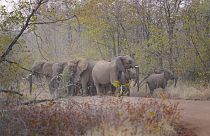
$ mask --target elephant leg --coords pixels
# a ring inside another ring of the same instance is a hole
[[[154,88],[150,86],[149,87],[151,97],[152,96],[154,91]]]
[[[106,89],[105,87],[105,93],[107,93],[109,95],[113,94],[112,93],[112,86],[113,85],[109,84],[108,84]]]
[[[89,92],[91,96],[94,96],[96,93],[96,89],[93,83],[90,83]]]
[[[48,88],[49,86],[49,91],[52,98],[53,100],[55,97],[55,91],[53,87],[52,83],[49,83]]]
[[[82,92],[83,90],[82,94],[83,96],[87,96],[88,94],[87,89],[87,85],[86,84],[82,84]]]
[[[96,83],[95,82],[96,92],[97,90],[97,95],[101,96],[102,94],[100,88],[100,84]]]
[[[154,89],[150,89],[150,96],[153,96]]]
[[[54,85],[53,80],[52,82],[50,77],[47,77],[48,86],[50,95],[51,95],[51,96],[53,100],[55,96],[54,95],[55,90],[54,89]]]
[[[154,91],[155,88],[156,90],[156,84],[154,83],[149,82],[147,83],[150,91],[150,95],[152,96]]]

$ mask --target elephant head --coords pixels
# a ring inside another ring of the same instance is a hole
[[[119,56],[115,58],[117,58],[116,61],[118,66],[119,64],[119,68],[122,68],[123,70],[122,65],[124,68],[125,69],[134,68],[135,66],[135,62],[133,58],[131,56],[127,55],[125,56]]]
[[[154,72],[155,73],[157,74],[164,73],[164,77],[168,80],[174,80],[174,86],[175,88],[178,80],[178,76],[171,71],[167,69],[155,69]]]
[[[115,72],[119,73],[118,76],[120,73],[121,72],[126,72],[126,69],[129,69],[135,67],[135,62],[133,58],[131,56],[127,55],[125,56],[119,56],[112,60],[111,62],[114,62],[116,65],[116,69],[117,71]]]
[[[66,62],[60,62],[58,63],[54,63],[52,66],[53,76],[56,76],[62,73],[65,67],[68,63]]]
[[[41,77],[42,77],[43,71],[43,65],[46,63],[41,61],[39,62],[35,62],[32,66],[31,70],[33,75],[35,75],[35,77],[38,77],[36,78]]]
[[[75,80],[76,82],[80,82],[81,79],[80,78],[82,74],[86,69],[87,71],[88,66],[88,62],[85,60],[78,60],[77,63],[76,72],[75,76]]]

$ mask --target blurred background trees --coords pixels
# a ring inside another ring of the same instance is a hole
[[[140,65],[140,70],[143,76],[157,68],[169,68],[175,72],[184,79],[191,80],[210,80],[210,0],[83,0],[79,1],[75,0],[59,0],[61,1],[46,0],[30,20],[28,28],[24,32],[22,36],[18,41],[11,52],[6,59],[16,62],[20,65],[30,69],[31,64],[35,61],[41,60],[54,62],[67,60],[75,58],[105,59],[109,59],[115,56],[135,53],[136,63]],[[0,27],[0,55],[4,52],[11,41],[20,30],[30,12],[36,6],[36,1],[11,1],[16,3],[9,10],[7,6],[1,5],[0,10],[1,14]],[[4,62],[0,64],[1,82],[1,86],[16,78],[16,75],[22,75],[24,70],[15,64]]]

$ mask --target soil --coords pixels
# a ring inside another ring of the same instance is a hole
[[[174,100],[179,102],[179,106],[182,118],[181,119],[181,126],[186,133],[187,134],[183,136],[189,136],[193,135],[200,136],[210,136],[210,101],[200,101],[182,100]]]

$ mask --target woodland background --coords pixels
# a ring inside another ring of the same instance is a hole
[[[76,58],[86,58],[95,60],[104,59],[108,60],[115,56],[135,53],[135,58],[137,63],[140,67],[140,77],[144,77],[156,68],[167,68],[177,73],[181,80],[185,80],[200,83],[207,83],[210,78],[210,0],[79,0],[23,0],[15,1],[11,0],[9,6],[2,3],[0,7],[0,53],[1,57],[0,62],[0,88],[6,88],[17,87],[18,83],[30,72],[25,69],[30,69],[34,61],[50,61],[54,62],[70,60]],[[21,35],[15,43],[9,53],[6,53],[9,45],[20,32],[26,25],[26,27]]]

